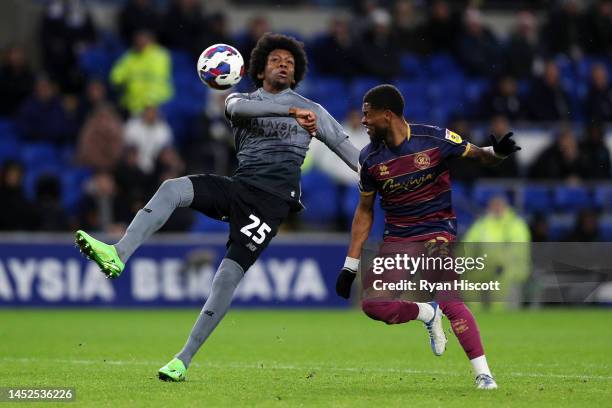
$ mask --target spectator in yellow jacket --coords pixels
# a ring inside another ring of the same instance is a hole
[[[504,197],[496,196],[489,201],[486,214],[475,221],[465,234],[464,239],[466,252],[473,256],[482,256],[486,253],[485,270],[481,271],[475,271],[467,278],[471,281],[484,281],[495,280],[500,282],[500,291],[495,293],[484,293],[482,300],[487,304],[491,301],[507,301],[513,303],[515,307],[520,300],[522,285],[530,275],[531,269],[531,250],[530,246],[531,236],[528,224],[509,206]]]
[[[173,88],[171,78],[171,61],[168,51],[156,43],[153,34],[147,31],[139,31],[134,36],[133,47],[118,60],[113,67],[110,76],[111,83],[121,88],[121,106],[132,115],[138,114],[148,106],[157,106],[169,100],[173,95]]]

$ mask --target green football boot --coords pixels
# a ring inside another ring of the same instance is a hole
[[[95,262],[106,276],[108,278],[113,279],[119,277],[123,271],[125,266],[119,257],[114,246],[106,244],[95,239],[83,231],[79,229],[75,234],[75,243],[83,254],[89,259]]]
[[[182,361],[174,357],[171,361],[161,368],[159,369],[158,374],[160,380],[176,382],[185,381],[186,377],[186,370],[185,366]]]

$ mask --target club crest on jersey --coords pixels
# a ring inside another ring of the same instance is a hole
[[[388,167],[385,165],[383,164],[379,166],[380,176],[384,176],[389,174]]]
[[[420,170],[423,170],[429,167],[430,167],[431,161],[429,156],[425,153],[419,153],[415,156],[414,161],[414,166]]]
[[[445,139],[452,141],[454,143],[458,144],[462,143],[462,139],[460,135],[448,129],[446,129]]]

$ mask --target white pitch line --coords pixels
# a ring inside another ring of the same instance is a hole
[[[420,370],[405,368],[346,367],[328,366],[323,364],[303,365],[297,365],[273,363],[227,363],[221,364],[208,362],[203,364],[197,363],[192,363],[191,366],[220,369],[290,370],[330,371],[345,372],[368,373],[384,373],[433,375],[456,376],[463,376],[464,374],[458,372],[426,370]],[[128,365],[151,366],[155,367],[160,365],[160,361],[156,361],[136,360],[132,361],[122,360],[92,360],[70,359],[45,359],[2,357],[0,361],[24,363],[43,363],[97,365],[103,364],[116,365]],[[612,376],[560,374],[550,373],[538,373],[506,372],[501,376],[544,378],[576,379],[599,380],[608,381],[612,380]]]

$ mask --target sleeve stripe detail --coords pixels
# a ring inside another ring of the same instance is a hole
[[[360,191],[360,194],[364,196],[368,196],[372,195],[376,193],[376,191]]]
[[[471,143],[467,142],[469,143],[466,143],[466,146],[464,151],[462,155],[460,156],[463,157],[467,156],[467,155],[471,149]]]

